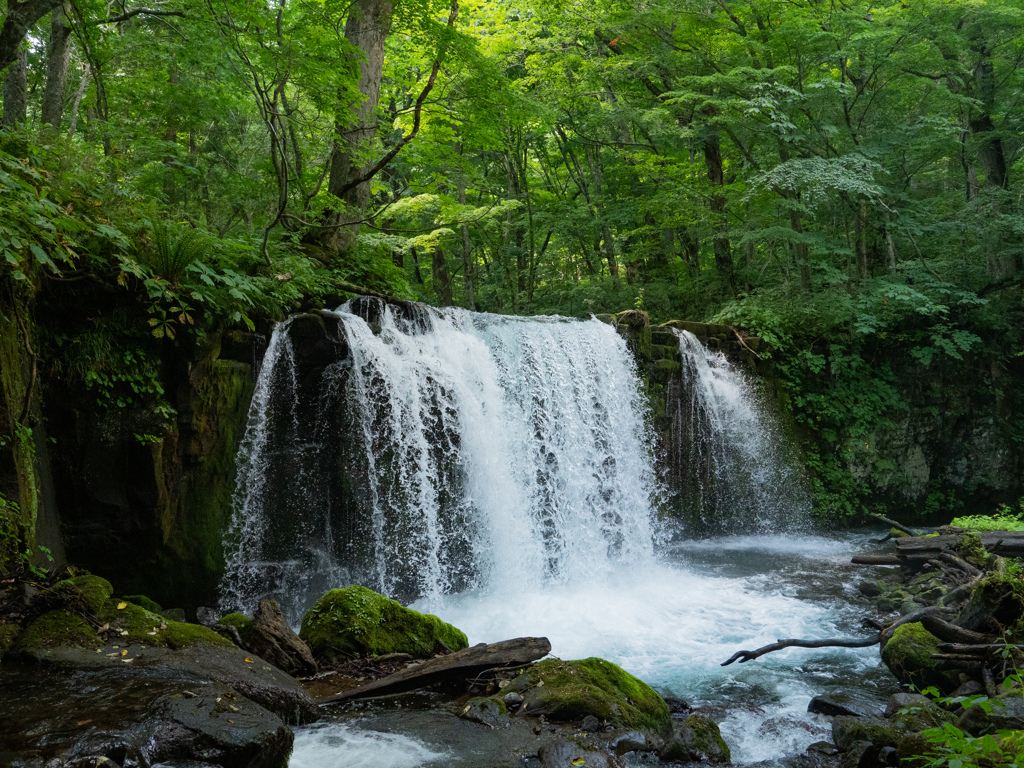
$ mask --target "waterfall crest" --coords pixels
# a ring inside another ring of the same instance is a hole
[[[222,587],[222,607],[249,609],[266,593],[278,598],[293,622],[326,588],[360,582],[401,600],[422,599],[428,607],[446,594],[478,588],[509,593],[547,581],[564,582],[626,563],[641,567],[652,560],[655,540],[654,510],[661,492],[655,473],[646,404],[631,354],[616,330],[598,321],[507,317],[424,307],[410,316],[385,305],[372,326],[346,305],[331,316],[337,323],[335,346],[345,353],[313,371],[299,370],[288,323],[276,327],[259,379],[242,448],[232,524],[226,539],[228,569]]]
[[[755,384],[722,353],[707,349],[692,332],[673,329],[678,338],[683,369],[682,394],[676,404],[673,441],[674,460],[681,469],[679,491],[685,516],[708,532],[766,532],[803,526],[809,522],[810,502],[801,477],[791,456],[778,419],[771,411]]]

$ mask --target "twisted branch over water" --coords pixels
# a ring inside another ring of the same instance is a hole
[[[765,654],[791,647],[813,648],[832,647],[866,647],[878,644],[881,638],[881,633],[869,638],[840,638],[816,640],[790,639],[781,639],[776,642],[753,651],[743,650],[738,651],[726,661],[720,666],[727,666],[737,661],[743,663],[756,659]]]

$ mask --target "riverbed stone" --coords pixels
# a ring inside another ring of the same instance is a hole
[[[513,680],[505,690],[520,693],[524,699],[524,712],[529,715],[543,715],[554,721],[577,724],[588,714],[613,725],[637,729],[667,736],[671,733],[672,721],[669,708],[661,696],[646,684],[611,662],[598,658],[567,661],[557,659],[546,659],[534,665]]]
[[[558,739],[542,745],[537,752],[542,768],[566,768],[570,766],[585,766],[585,768],[621,768],[621,763],[616,757],[599,751],[584,748],[568,739]]]
[[[289,626],[277,602],[265,599],[260,601],[247,632],[248,638],[246,642],[248,649],[265,659],[278,668],[294,676],[307,677],[317,673],[317,665],[310,649]]]
[[[941,727],[944,723],[954,723],[957,717],[943,709],[929,699],[919,694],[909,693],[897,693],[890,697],[886,707],[885,716],[893,722],[901,725],[909,731],[920,731],[930,728]]]
[[[299,636],[309,647],[315,657],[326,658],[338,655],[370,657],[393,653],[407,653],[416,658],[427,658],[443,650],[456,651],[468,647],[468,639],[462,631],[432,615],[419,613],[367,588],[358,585],[340,589],[331,590],[321,597],[304,617]]]
[[[1024,731],[1024,691],[1014,690],[997,696],[989,701],[992,707],[989,711],[977,705],[967,708],[957,721],[957,726],[963,730],[974,735],[1003,730],[1014,731]]]
[[[730,749],[724,740],[716,723],[709,716],[699,713],[693,713],[681,724],[677,724],[674,737],[661,752],[660,757],[665,762],[698,762],[716,765],[726,764],[731,761]]]
[[[833,719],[832,727],[833,741],[841,750],[846,751],[850,750],[856,742],[867,742],[877,747],[890,746],[896,746],[905,730],[902,725],[879,718],[864,717],[838,716]]]
[[[954,672],[940,669],[937,662],[930,657],[938,651],[941,640],[930,633],[918,622],[903,624],[896,629],[891,638],[881,650],[881,659],[900,682],[906,685],[913,685],[920,689],[930,686],[935,686],[947,693],[959,686],[959,679]]]
[[[493,729],[505,726],[508,722],[507,710],[504,702],[496,698],[477,698],[469,701],[463,708],[460,713],[461,718],[486,725]]]

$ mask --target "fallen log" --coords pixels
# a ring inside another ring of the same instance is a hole
[[[465,678],[489,669],[519,666],[542,658],[550,653],[551,647],[547,638],[534,638],[526,637],[489,644],[480,644],[445,656],[437,656],[383,678],[341,693],[319,699],[317,704],[324,705],[355,699],[398,693],[414,690],[451,678]]]
[[[905,564],[905,560],[896,555],[858,555],[851,558],[851,563],[857,565],[901,566]]]
[[[920,532],[910,528],[893,520],[878,514],[872,513],[868,513],[868,516],[873,518],[889,526],[905,533],[912,537],[917,537],[922,536]]]
[[[791,647],[812,648],[835,647],[866,647],[880,643],[880,634],[869,638],[842,638],[815,640],[791,639],[779,640],[775,643],[763,647],[753,651],[743,650],[737,652],[720,666],[727,666],[737,661],[741,663],[756,659],[765,654]]]
[[[922,555],[929,554],[934,557],[950,549],[964,537],[959,534],[926,537],[910,537],[898,539],[894,543],[900,556]],[[988,551],[1005,556],[1016,557],[1024,556],[1024,532],[993,531],[977,534]]]
[[[920,617],[920,621],[925,630],[942,641],[948,643],[959,643],[967,645],[979,645],[989,643],[991,639],[988,635],[965,629],[933,615]]]
[[[973,579],[982,576],[982,571],[959,557],[949,552],[941,552],[938,557],[940,561],[947,563],[970,575]]]

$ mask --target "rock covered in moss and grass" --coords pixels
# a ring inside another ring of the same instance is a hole
[[[230,627],[235,630],[243,647],[247,646],[249,639],[253,619],[240,612],[232,612],[221,617],[214,626]]]
[[[669,707],[658,693],[643,682],[612,663],[598,657],[572,661],[547,659],[534,665],[513,680],[504,690],[523,695],[523,712],[529,715],[543,715],[556,722],[578,723],[589,714],[609,724],[642,730],[668,736],[672,727]]]
[[[693,713],[683,723],[678,725],[672,738],[659,755],[664,762],[696,762],[720,765],[731,762],[731,750],[721,735],[719,727],[710,717],[700,713]]]
[[[110,599],[113,593],[113,587],[109,581],[101,577],[91,574],[83,574],[67,579],[68,584],[78,592],[88,609],[94,613],[100,609],[106,600]]]
[[[321,597],[304,617],[299,635],[317,658],[379,656],[392,653],[407,653],[416,658],[426,658],[445,650],[456,651],[468,647],[468,639],[462,631],[432,615],[419,613],[367,588],[357,585],[341,589],[331,590]]]
[[[1017,641],[1024,636],[1024,580],[1017,573],[1002,573],[996,572],[979,581],[972,592],[967,606],[962,613],[958,623],[966,629],[996,635],[1009,631],[1011,641]]]
[[[126,601],[145,609],[152,613],[162,615],[163,609],[161,605],[144,595],[130,595],[122,597],[122,600]]]
[[[919,689],[934,686],[947,693],[955,689],[959,684],[959,679],[954,672],[940,669],[937,661],[933,657],[942,641],[927,631],[920,622],[905,624],[897,628],[890,639],[881,650],[882,660],[898,680],[905,685],[913,685]]]
[[[832,741],[842,750],[846,751],[851,750],[856,743],[866,742],[878,748],[889,747],[896,747],[906,730],[901,724],[880,718],[865,717],[838,716],[833,719],[832,728]]]

